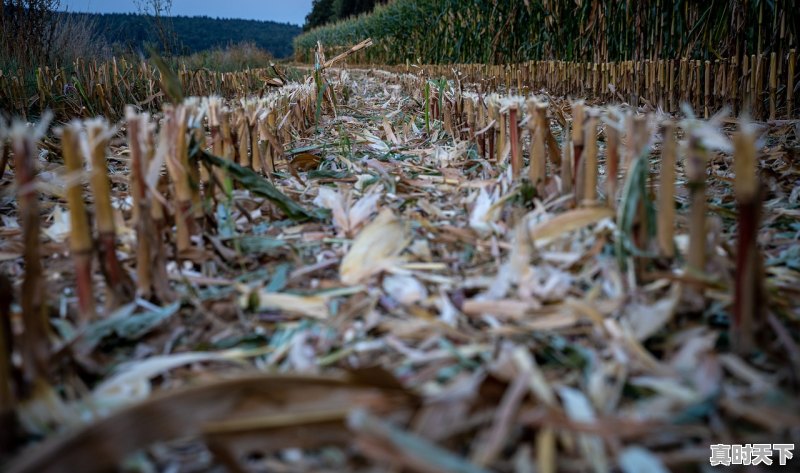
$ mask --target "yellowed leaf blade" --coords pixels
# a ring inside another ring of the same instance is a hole
[[[612,218],[614,215],[611,209],[604,207],[592,207],[575,209],[559,215],[547,221],[537,225],[530,230],[530,236],[532,240],[549,240],[570,232],[574,231],[599,222],[607,218]]]
[[[199,435],[205,431],[206,426],[215,423],[251,418],[267,419],[271,416],[324,411],[331,412],[364,406],[379,412],[400,409],[409,404],[412,398],[405,391],[387,384],[385,376],[354,373],[336,377],[281,374],[254,374],[199,384],[191,387],[157,394],[145,401],[124,409],[84,427],[57,436],[23,453],[5,471],[16,473],[64,473],[76,471],[91,473],[114,470],[130,454],[156,442]]]
[[[255,310],[277,310],[291,314],[310,317],[318,319],[325,319],[329,315],[326,298],[321,296],[305,296],[281,293],[275,293],[263,291],[258,291],[249,295],[251,296],[245,301],[245,305]]]
[[[343,282],[347,284],[356,284],[371,276],[389,268],[400,262],[399,255],[406,247],[410,241],[410,233],[407,225],[394,215],[391,210],[385,209],[369,224],[359,233],[348,252],[343,259],[340,268],[340,275]]]

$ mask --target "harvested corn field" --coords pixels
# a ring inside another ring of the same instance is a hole
[[[800,185],[800,122],[794,113],[795,49],[772,55],[777,86],[764,88],[724,64],[685,60],[608,62],[600,69],[549,61],[501,65],[350,65],[376,44],[368,38],[327,59],[322,43],[313,50],[313,63],[221,74],[174,69],[165,61],[85,64],[78,94],[60,100],[61,72],[45,70],[34,100],[8,95],[12,120],[0,123],[0,466],[8,472],[198,471],[643,472],[714,471],[715,445],[767,446],[775,468],[800,466],[793,452],[800,439]]]

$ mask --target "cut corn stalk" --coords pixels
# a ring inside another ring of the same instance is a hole
[[[11,306],[14,298],[12,284],[5,275],[0,274],[0,428],[11,429],[10,413],[14,409],[16,402],[14,394],[13,375],[13,355],[14,351],[11,322]],[[3,441],[3,434],[0,434],[0,447],[7,447]]]
[[[538,188],[544,189],[543,184],[546,178],[546,152],[545,143],[548,130],[546,120],[546,113],[547,105],[538,103],[534,100],[529,100],[527,104],[528,124],[528,128],[531,140],[530,151],[530,160],[529,177],[532,184]]]
[[[89,223],[89,215],[84,203],[82,179],[84,174],[83,161],[80,156],[79,142],[81,130],[79,122],[73,122],[63,127],[62,138],[62,152],[66,169],[70,177],[70,183],[67,189],[66,194],[70,215],[70,251],[76,271],[76,292],[78,300],[78,316],[81,324],[87,324],[96,318],[96,314],[92,276],[92,265],[94,244]]]
[[[597,186],[598,164],[597,127],[598,119],[595,110],[590,110],[587,118],[585,129],[586,134],[585,140],[584,186],[582,204],[591,206],[597,204]]]
[[[177,203],[175,211],[176,238],[178,254],[185,254],[192,246],[191,237],[194,233],[193,195],[191,171],[189,164],[186,139],[187,135],[187,111],[184,106],[179,105],[175,107],[169,107],[165,111],[169,136],[169,150],[166,161],[168,170],[175,189]]]
[[[735,175],[734,186],[738,211],[738,237],[737,241],[733,317],[731,328],[731,338],[734,349],[745,356],[757,348],[757,336],[764,323],[764,281],[762,257],[758,247],[758,236],[760,224],[761,205],[761,194],[757,171],[755,134],[750,125],[743,123],[734,138],[735,152],[734,159]]]
[[[611,209],[616,209],[619,168],[619,147],[620,145],[619,132],[615,125],[607,124],[605,129],[607,146],[606,147],[606,194],[607,204]]]
[[[658,199],[658,221],[657,225],[659,249],[663,257],[671,258],[675,256],[674,233],[675,211],[675,189],[677,146],[674,122],[668,121],[663,124],[663,141],[660,180]]]
[[[689,238],[689,247],[687,259],[688,270],[702,274],[705,270],[707,254],[706,243],[707,239],[706,226],[706,217],[707,207],[705,190],[706,186],[707,152],[702,146],[698,137],[693,133],[689,139],[689,146],[686,164],[687,185],[690,193]]]
[[[19,209],[19,223],[23,233],[25,273],[21,288],[20,299],[24,329],[20,350],[23,362],[23,391],[32,389],[33,384],[48,378],[49,368],[50,346],[49,341],[50,333],[47,309],[47,295],[41,260],[40,235],[39,198],[36,187],[36,159],[38,152],[36,145],[37,133],[21,123],[12,126],[9,136],[14,153],[17,194]]]
[[[572,128],[572,158],[573,164],[572,166],[573,180],[572,186],[575,191],[575,204],[580,203],[583,199],[583,195],[585,191],[585,186],[584,182],[585,176],[585,167],[582,162],[584,143],[584,123],[585,119],[584,104],[581,100],[572,105],[572,113],[573,117]]]
[[[100,266],[104,274],[109,292],[113,296],[109,306],[114,307],[130,301],[134,292],[133,284],[128,275],[122,267],[117,257],[116,250],[116,228],[111,200],[111,189],[108,177],[108,168],[106,160],[106,150],[111,131],[104,120],[100,119],[87,122],[87,149],[89,153],[88,159],[91,164],[91,185],[94,197],[96,224],[98,235]]]
[[[571,152],[572,152],[570,126],[568,121],[562,131],[562,147],[561,168],[560,173],[562,186],[564,194],[570,194],[573,190],[573,161]]]
[[[516,104],[512,104],[509,108],[508,117],[510,132],[511,162],[512,170],[512,174],[515,179],[520,177],[523,165],[521,151],[519,147],[519,125],[517,119],[518,108]]]

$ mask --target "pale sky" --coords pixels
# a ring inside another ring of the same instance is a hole
[[[306,16],[311,9],[312,0],[173,0],[172,14],[190,16],[202,15],[212,17],[266,20],[303,25]],[[61,0],[62,9],[67,9],[74,12],[117,13],[133,12],[137,11],[135,0]]]

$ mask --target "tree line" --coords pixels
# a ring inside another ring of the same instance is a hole
[[[293,52],[292,40],[303,31],[299,25],[266,21],[231,19],[218,19],[205,16],[169,16],[171,0],[138,0],[139,14],[103,14],[62,12],[60,0],[0,0],[0,71],[15,71],[21,69],[30,73],[38,67],[68,64],[78,58],[105,59],[113,55],[146,55],[149,46],[168,56],[212,55],[233,45],[236,54],[226,54],[225,62],[248,63],[255,61],[261,63],[269,56],[280,58],[289,57]],[[225,67],[236,67],[235,63]]]
[[[283,58],[292,55],[292,39],[302,31],[300,27],[292,24],[267,21],[235,19],[221,19],[204,16],[169,16],[170,26],[175,38],[175,54],[190,54],[228,45],[246,42],[251,43],[269,52],[276,58]],[[152,17],[140,14],[102,14],[69,13],[65,15],[85,15],[93,22],[97,34],[109,44],[118,47],[140,50],[147,44],[158,45],[163,43],[152,26]]]

